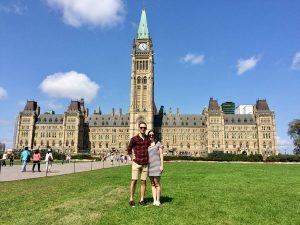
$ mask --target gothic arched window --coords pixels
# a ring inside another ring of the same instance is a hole
[[[137,80],[137,84],[141,84],[141,77],[138,77]]]
[[[146,75],[143,79],[143,84],[147,84],[147,78]]]

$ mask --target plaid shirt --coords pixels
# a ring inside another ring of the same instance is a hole
[[[127,149],[128,154],[131,155],[132,153],[132,149],[134,149],[134,152],[135,158],[133,161],[140,165],[144,165],[148,164],[148,148],[150,145],[150,140],[146,135],[144,139],[144,140],[138,135],[133,137],[132,137],[128,146]]]

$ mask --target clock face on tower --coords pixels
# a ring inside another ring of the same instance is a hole
[[[141,51],[145,51],[147,48],[147,44],[145,43],[141,43],[140,45],[139,43],[139,48]]]

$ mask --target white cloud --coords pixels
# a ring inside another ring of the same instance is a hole
[[[27,7],[24,5],[20,3],[22,2],[14,1],[10,2],[12,3],[6,4],[1,4],[0,2],[0,12],[9,13],[11,13],[19,15],[24,15],[27,10]]]
[[[238,71],[237,74],[240,75],[241,75],[246,72],[250,70],[255,68],[257,64],[260,59],[260,57],[257,57],[253,56],[253,57],[246,59],[239,59],[238,62],[237,67]]]
[[[300,52],[297,52],[294,57],[292,62],[291,69],[294,70],[300,70]]]
[[[94,27],[111,27],[123,22],[124,18],[125,10],[123,0],[47,0],[49,6],[53,8],[58,9],[63,12],[63,20],[65,23],[74,27],[80,27],[83,25],[88,25]]]
[[[0,87],[0,100],[3,99],[7,98],[7,94],[8,95],[6,90],[4,88]]]
[[[93,81],[91,81],[89,77],[85,74],[79,73],[75,71],[68,71],[70,72],[63,73],[61,72],[49,75],[45,78],[39,86],[43,92],[52,97],[63,98],[80,99],[82,96],[87,102],[91,102],[96,96],[99,89],[99,85]]]
[[[293,142],[289,139],[285,139],[281,138],[278,136],[276,137],[277,141],[277,146],[280,153],[285,154],[285,153],[292,154],[293,152],[294,147]]]
[[[199,55],[197,54],[190,53],[186,54],[183,58],[182,57],[180,61],[184,63],[191,63],[193,65],[203,64],[204,62],[205,55],[203,54]]]

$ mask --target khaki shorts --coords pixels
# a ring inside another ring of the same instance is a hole
[[[146,165],[140,165],[136,163],[133,160],[132,165],[132,180],[138,180],[139,176],[140,173],[141,175],[141,180],[146,180],[148,175],[148,164]]]

